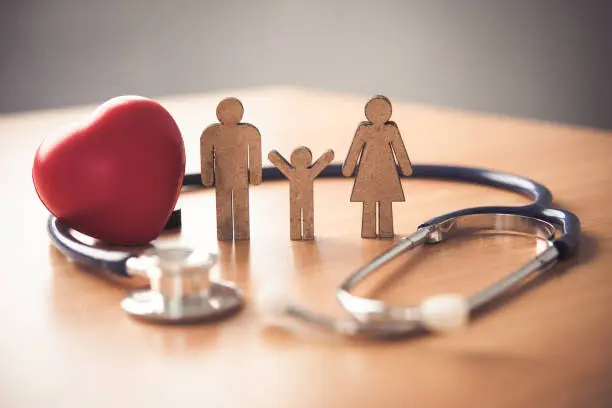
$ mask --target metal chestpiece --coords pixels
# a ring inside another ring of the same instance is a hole
[[[188,323],[220,318],[240,309],[244,302],[242,294],[232,283],[211,279],[210,272],[217,262],[217,255],[196,251],[188,247],[178,246],[165,248],[154,248],[137,257],[130,258],[126,264],[128,273],[132,276],[145,277],[149,282],[149,289],[131,292],[122,302],[121,306],[126,312],[134,317],[160,323]]]

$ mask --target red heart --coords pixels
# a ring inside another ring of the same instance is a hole
[[[33,180],[38,196],[50,212],[75,230],[94,238],[111,243],[123,245],[143,245],[158,237],[162,231],[177,202],[184,175],[186,161],[184,143],[179,128],[170,114],[158,103],[149,99],[133,96],[122,96],[108,101],[99,107],[87,122],[60,135],[46,138],[37,150],[32,171]]]

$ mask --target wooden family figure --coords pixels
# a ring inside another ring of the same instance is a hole
[[[216,186],[217,236],[219,240],[248,240],[250,236],[249,207],[249,183],[256,185],[262,183],[261,135],[255,126],[242,122],[243,106],[237,98],[226,98],[219,103],[216,111],[219,122],[206,128],[200,138],[202,183],[206,186]],[[390,238],[394,237],[392,203],[405,201],[398,171],[405,176],[412,175],[412,166],[397,125],[391,119],[392,108],[390,102],[385,96],[375,96],[365,105],[365,115],[367,119],[358,126],[342,169],[342,174],[347,178],[357,171],[350,202],[363,202],[361,237],[366,238]],[[316,178],[334,158],[334,151],[328,150],[312,164],[312,152],[307,148],[302,146],[294,149],[289,162],[274,149],[269,153],[268,158],[290,182],[290,240],[314,240],[314,204],[313,183]]]
[[[257,128],[250,124],[241,122],[244,110],[241,102],[235,98],[226,98],[219,103],[216,110],[216,114],[220,123],[211,125],[204,130],[200,139],[201,177],[204,186],[215,186],[216,192],[217,236],[219,240],[250,240],[249,197],[249,183],[256,185],[262,183],[262,169],[261,136]]]
[[[327,151],[312,165],[312,152],[307,148],[302,146],[295,149],[290,156],[291,164],[275,150],[271,151],[268,156],[269,160],[286,176],[290,184],[290,236],[291,240],[310,240],[314,239],[314,205],[313,184],[314,180],[334,158],[334,153],[331,149]]]
[[[392,110],[391,102],[386,97],[378,95],[371,99],[365,106],[365,115],[368,121],[360,122],[342,168],[342,174],[347,177],[351,176],[357,167],[357,173],[351,196],[350,202],[363,202],[361,237],[366,238],[390,238],[394,237],[392,206],[392,202],[404,202],[405,198],[398,173],[397,165],[404,176],[412,176],[412,165],[401,137],[398,127],[395,122],[390,121]]]

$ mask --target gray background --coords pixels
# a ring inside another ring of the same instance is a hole
[[[401,100],[612,129],[612,4],[608,1],[469,0],[375,1],[207,1],[106,0],[94,1],[56,0],[2,0],[0,7],[0,113],[99,102],[120,94],[140,94],[148,97],[239,87],[270,85],[294,85],[367,94],[382,93]]]

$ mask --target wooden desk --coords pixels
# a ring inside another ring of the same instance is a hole
[[[125,291],[79,270],[51,247],[45,232],[46,211],[35,195],[30,176],[33,155],[42,138],[54,129],[89,113],[90,107],[2,116],[0,120],[2,210],[3,214],[0,333],[0,407],[266,407],[385,407],[474,406],[603,407],[612,404],[612,214],[612,135],[608,132],[412,106],[395,101],[394,116],[414,163],[440,163],[488,167],[528,176],[546,185],[554,192],[556,203],[580,215],[584,234],[579,256],[559,267],[557,276],[473,323],[468,330],[451,335],[391,343],[350,341],[297,325],[290,330],[266,328],[250,302],[244,312],[220,324],[189,327],[150,326],[129,319],[118,306]],[[315,192],[315,243],[289,241],[288,188],[284,183],[269,183],[251,189],[252,238],[250,243],[217,244],[213,191],[192,192],[181,199],[186,225],[180,240],[220,250],[220,275],[236,281],[248,295],[265,281],[283,279],[296,301],[325,313],[339,313],[332,290],[347,274],[393,243],[389,240],[360,239],[360,205],[348,202],[352,183],[348,180],[318,180]],[[189,170],[198,170],[198,139],[203,128],[214,120],[216,102],[223,96],[240,96],[245,106],[245,120],[257,125],[262,133],[264,157],[272,147],[287,155],[296,145],[305,144],[317,155],[327,148],[335,149],[337,160],[343,160],[368,97],[274,88],[162,99],[185,133]],[[415,303],[430,294],[446,291],[470,293],[517,267],[534,253],[534,243],[526,238],[487,237],[436,246],[402,260],[394,267],[401,271],[391,287],[377,287],[376,293],[392,302]],[[458,208],[475,205],[524,203],[526,199],[503,191],[445,182],[404,180],[406,202],[394,205],[396,234],[407,234],[429,217]]]

